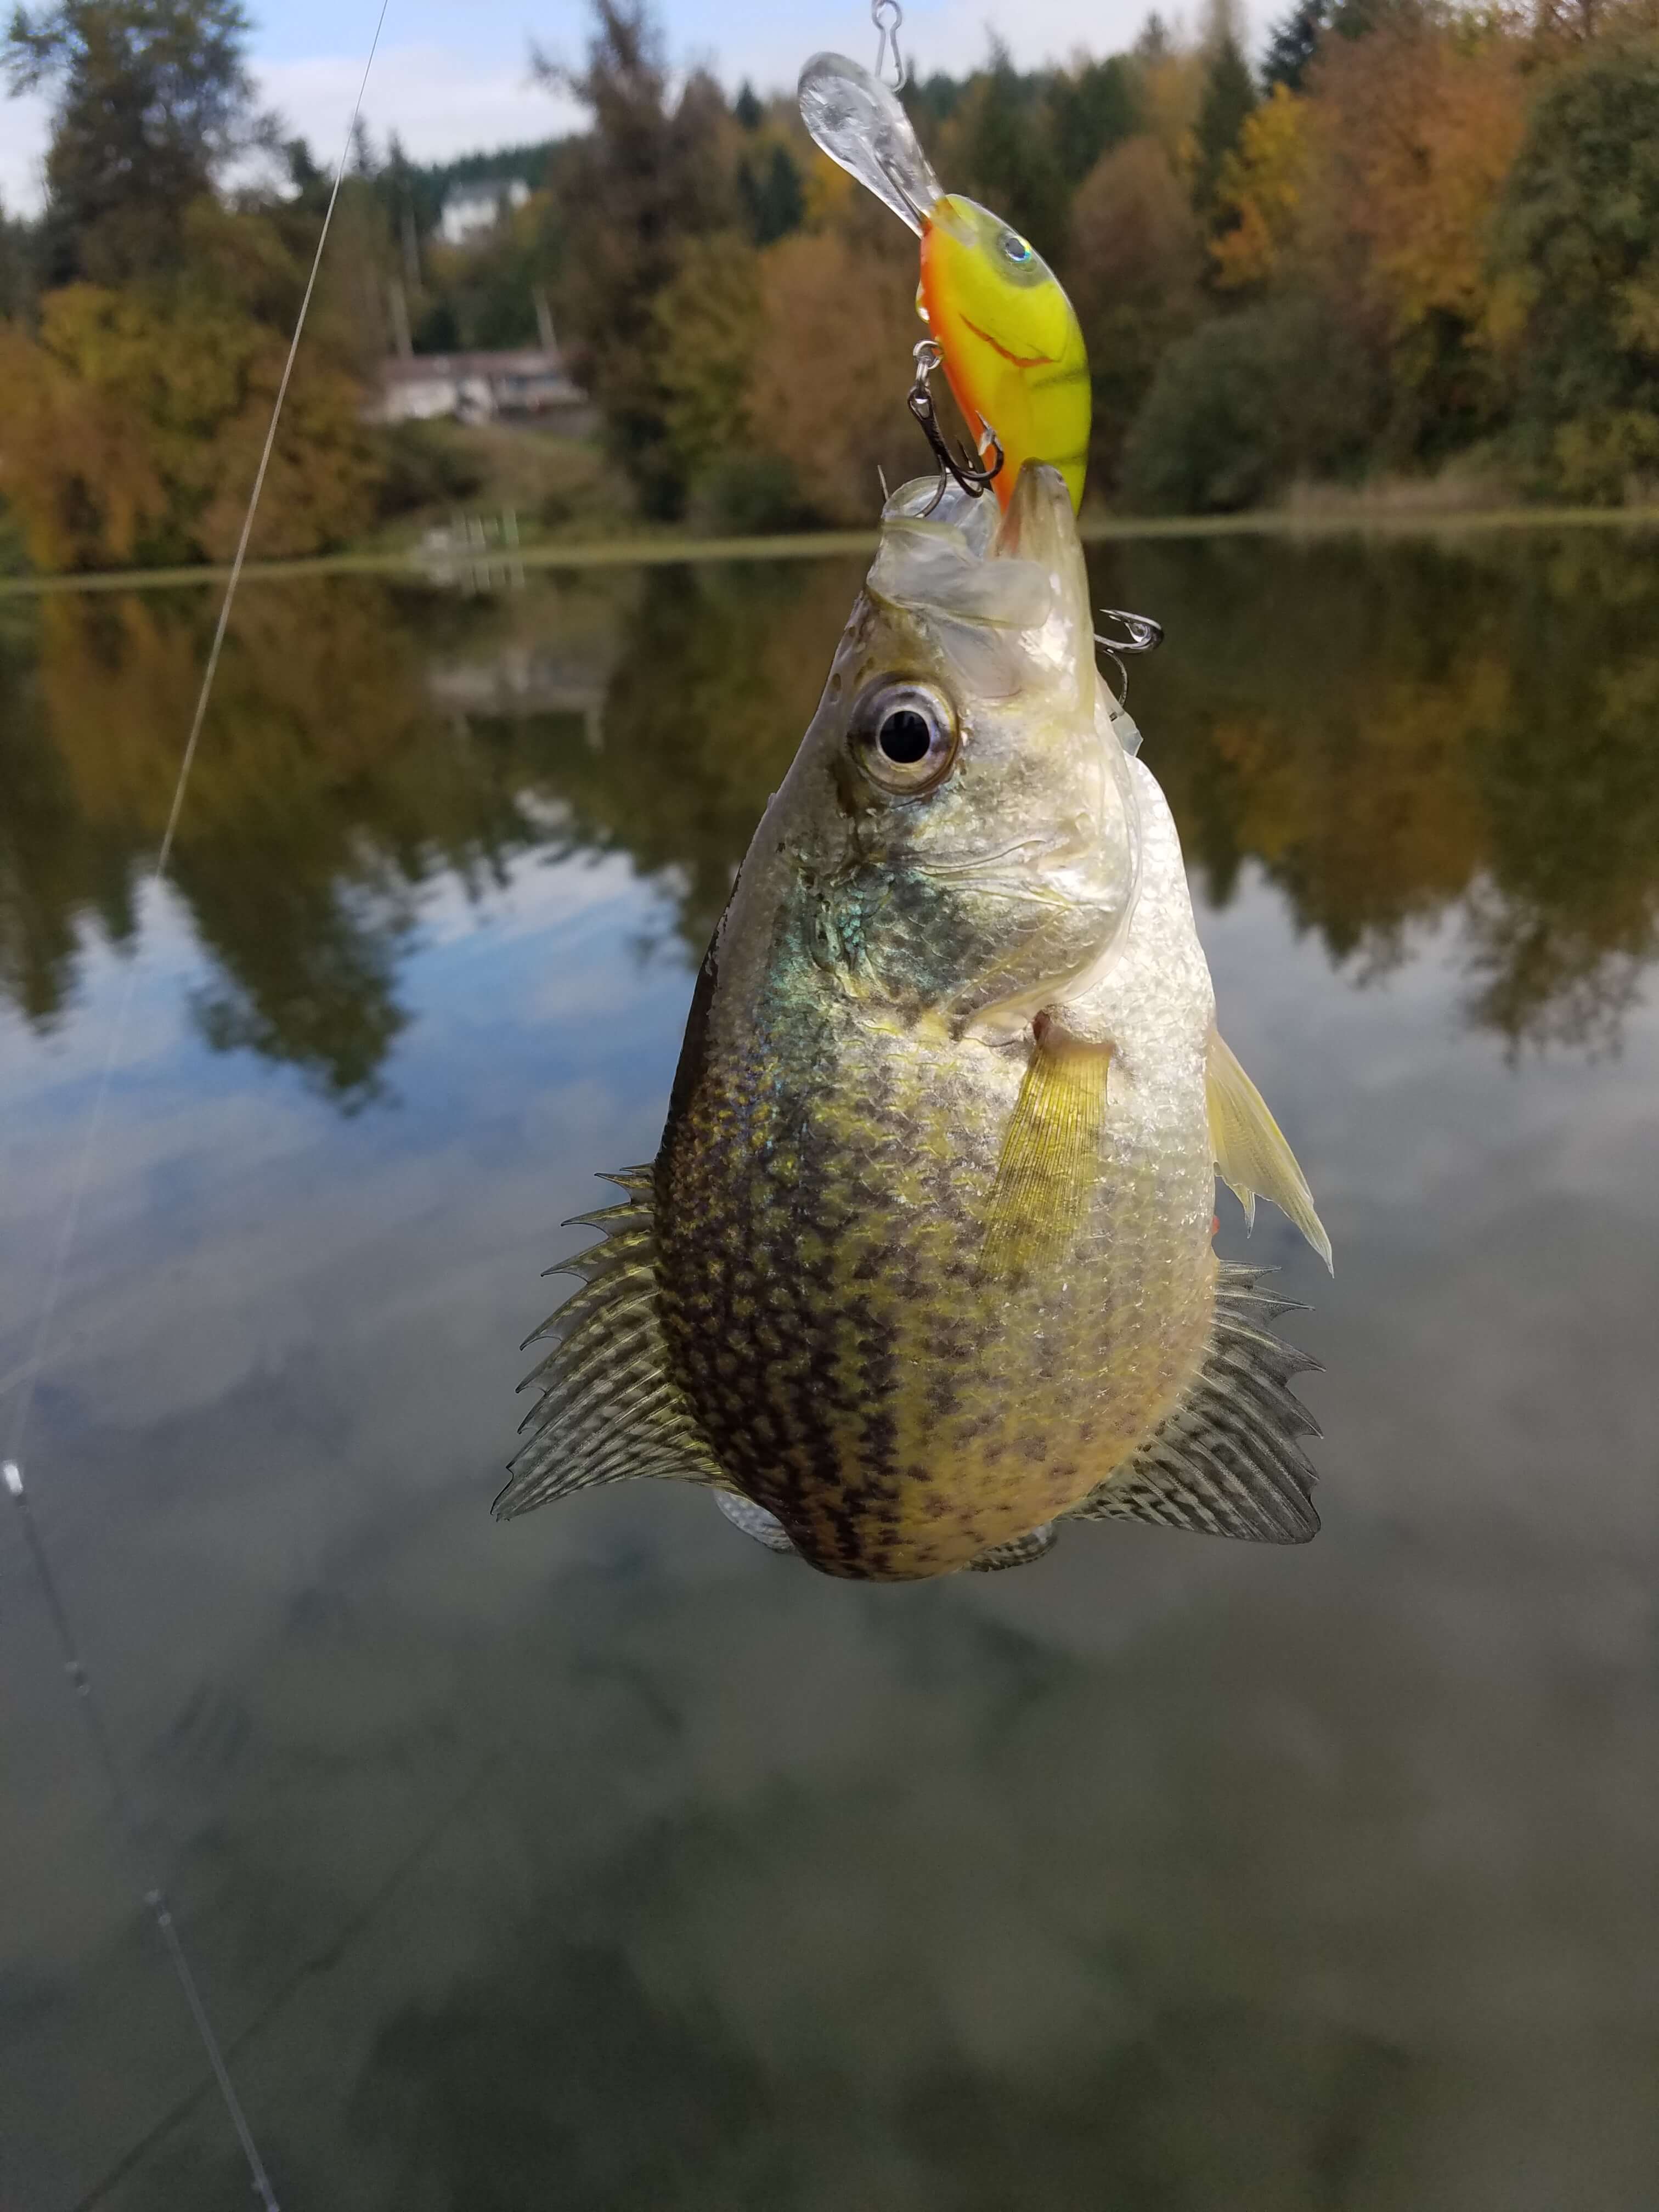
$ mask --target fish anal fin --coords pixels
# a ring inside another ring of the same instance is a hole
[[[1206,1110],[1213,1155],[1219,1175],[1237,1196],[1253,1227],[1255,1196],[1266,1197],[1280,1208],[1331,1269],[1333,1265],[1331,1242],[1316,1212],[1310,1188],[1289,1145],[1254,1084],[1217,1030],[1212,1026],[1207,1041],[1206,1072]]]
[[[1007,1570],[1032,1562],[1046,1555],[1059,1540],[1056,1523],[1046,1522],[1017,1538],[988,1547],[968,1562],[969,1571],[986,1573]]]
[[[509,1466],[510,1480],[494,1502],[496,1518],[510,1518],[581,1488],[640,1475],[715,1483],[721,1474],[707,1439],[672,1375],[656,1305],[654,1231],[647,1170],[632,1170],[614,1179],[632,1194],[629,1201],[589,1217],[606,1237],[562,1267],[585,1278],[581,1286],[526,1343],[556,1335],[560,1341],[526,1380],[542,1386],[540,1396],[523,1425],[525,1442]]]
[[[985,1277],[1014,1277],[1066,1256],[1098,1172],[1106,1111],[1110,1047],[1076,1042],[1040,1016],[1034,1026],[1034,1041],[1012,1115],[1004,1138],[989,1199],[980,1271]]]
[[[1316,1478],[1299,1442],[1315,1425],[1287,1385],[1286,1374],[1306,1362],[1267,1334],[1261,1324],[1262,1301],[1251,1296],[1257,1270],[1223,1267],[1209,1347],[1199,1375],[1188,1393],[1138,1450],[1070,1510],[1080,1519],[1128,1517],[1248,1540],[1294,1545],[1310,1540],[1321,1525],[1310,1493]]]

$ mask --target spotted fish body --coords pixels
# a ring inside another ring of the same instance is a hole
[[[562,1314],[501,1511],[634,1472],[675,1475],[714,1486],[738,1526],[838,1577],[904,1580],[1037,1557],[1063,1517],[1127,1515],[1276,1540],[1301,1540],[1316,1528],[1297,1437],[1312,1426],[1286,1386],[1303,1360],[1265,1328],[1278,1310],[1248,1274],[1220,1270],[1210,1243],[1215,1168],[1285,1202],[1323,1238],[1284,1140],[1218,1038],[1172,818],[1095,671],[1085,576],[1064,479],[1038,465],[1024,470],[1006,516],[955,497],[924,520],[933,486],[908,487],[889,502],[878,557],[836,653],[820,708],[757,834],[700,977],[660,1150],[579,1265],[589,1281]]]

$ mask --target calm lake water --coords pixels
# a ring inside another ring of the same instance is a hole
[[[0,1382],[25,1358],[118,994],[136,964],[134,1009],[24,1455],[35,1511],[140,1818],[283,2205],[455,2212],[1124,2208],[1124,2212],[1638,2212],[1659,2192],[1659,546],[1589,533],[1379,547],[1237,541],[1114,550],[1096,562],[1099,599],[1161,617],[1170,641],[1134,672],[1133,705],[1181,823],[1226,1034],[1292,1137],[1336,1243],[1334,1284],[1269,1209],[1251,1245],[1305,1298],[1324,1534],[1288,1554],[1121,1524],[1079,1529],[1038,1567],[924,1586],[860,1589],[763,1554],[698,1495],[629,1484],[495,1526],[526,1335],[558,1293],[538,1274],[582,1237],[557,1225],[654,1148],[696,957],[814,702],[860,564],[619,573],[474,601],[367,580],[251,586],[241,598],[165,892],[145,890],[215,610],[195,592],[0,605]],[[16,1514],[0,1506],[0,2205],[185,2212],[248,2203],[247,2172],[89,1754]]]

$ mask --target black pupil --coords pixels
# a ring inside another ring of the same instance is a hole
[[[891,712],[882,723],[878,735],[878,745],[884,757],[897,764],[912,764],[925,760],[931,748],[932,734],[927,719],[917,710],[906,708]]]

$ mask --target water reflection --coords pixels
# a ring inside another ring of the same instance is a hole
[[[587,583],[551,579],[496,607],[362,580],[250,590],[238,608],[177,848],[173,875],[212,972],[193,1009],[208,1042],[290,1064],[348,1110],[374,1097],[406,1015],[397,981],[418,921],[420,890],[441,871],[480,886],[524,849],[616,851],[670,888],[685,952],[701,953],[752,828],[809,718],[859,564],[670,570]],[[1467,1018],[1505,1043],[1613,1048],[1659,927],[1659,573],[1631,541],[1589,535],[1371,548],[1225,543],[1132,548],[1097,560],[1101,596],[1158,609],[1173,631],[1167,651],[1136,672],[1136,702],[1211,902],[1225,904],[1247,859],[1259,861],[1336,962],[1363,983],[1404,959],[1414,929],[1452,914],[1460,931]],[[46,1026],[68,1004],[89,933],[124,945],[133,933],[133,888],[160,836],[213,610],[198,596],[56,599],[0,635],[0,993]]]
[[[868,1592],[787,1571],[674,1486],[621,1485],[506,1528],[488,1517],[561,1219],[595,1203],[594,1168],[646,1157],[660,1126],[696,954],[812,702],[857,567],[547,580],[493,607],[358,582],[249,592],[185,817],[177,896],[143,893],[211,611],[188,596],[2,611],[0,1385],[27,1349],[130,951],[145,953],[27,1456],[47,1545],[282,2202],[460,2212],[554,2201],[574,2212],[1150,2204],[1184,2212],[1646,2210],[1656,2105],[1652,1316],[1659,1302],[1659,1010],[1618,1011],[1650,958],[1656,866],[1647,586],[1620,546],[1532,541],[1474,550],[1138,547],[1099,562],[1097,598],[1164,617],[1170,647],[1135,672],[1135,705],[1180,812],[1228,1029],[1308,1164],[1341,1255],[1334,1283],[1267,1218],[1252,1249],[1306,1297],[1326,1530],[1304,1553],[1101,1530],[1029,1574]],[[12,1516],[0,1511],[0,2202],[40,2212],[211,2212],[246,2186],[202,2051],[112,1841]]]
[[[534,657],[517,647],[511,622],[528,610],[483,611],[372,582],[341,586],[318,581],[245,594],[238,603],[170,872],[214,976],[193,1003],[202,1035],[218,1050],[247,1048],[293,1066],[349,1111],[375,1094],[387,1053],[407,1018],[396,988],[424,884],[447,872],[471,890],[501,879],[510,855],[545,841],[558,807],[559,764],[601,698],[615,620],[603,593],[552,591],[537,602]],[[215,611],[199,594],[51,599],[32,641],[13,640],[0,724],[0,777],[22,797],[0,834],[0,985],[35,1023],[49,1024],[72,999],[80,948],[90,923],[119,944],[131,935],[133,890],[160,840]],[[483,699],[509,713],[467,711],[469,661],[485,653]],[[497,696],[496,664],[514,673],[532,658],[532,679]]]
[[[1267,549],[1236,541],[1195,548],[1140,549],[1128,557],[1137,602],[1178,610],[1178,634],[1142,685],[1149,726],[1177,739],[1156,758],[1212,902],[1225,902],[1243,859],[1255,857],[1288,895],[1295,915],[1360,981],[1391,969],[1405,957],[1413,926],[1453,913],[1462,933],[1468,1018],[1498,1032],[1511,1052],[1523,1044],[1612,1047],[1659,923],[1659,572],[1643,541],[1587,536],[1478,540],[1455,551],[1435,544]]]

